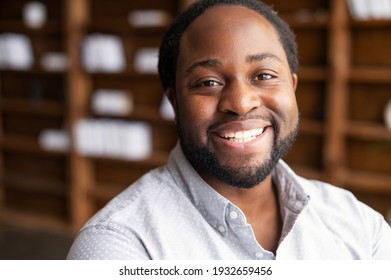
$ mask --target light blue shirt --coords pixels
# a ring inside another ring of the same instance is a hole
[[[68,259],[180,259],[184,260],[197,259],[329,259],[391,259],[391,228],[380,214],[358,201],[350,192],[321,182],[307,180],[298,176],[281,160],[273,172],[273,179],[278,189],[281,212],[283,220],[283,229],[276,254],[266,250],[257,242],[253,231],[242,211],[208,185],[198,174],[186,159],[179,145],[172,151],[168,164],[148,173],[116,197],[90,220],[79,233],[68,255]]]

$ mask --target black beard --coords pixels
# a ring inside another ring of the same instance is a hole
[[[269,176],[280,159],[285,156],[292,146],[296,139],[299,129],[299,121],[298,121],[295,128],[285,137],[279,140],[279,131],[275,125],[273,127],[275,134],[272,150],[269,159],[264,163],[259,166],[250,166],[247,159],[242,159],[242,163],[238,166],[233,167],[220,164],[213,152],[210,139],[208,139],[208,144],[202,147],[198,147],[185,136],[178,122],[178,132],[181,145],[183,151],[188,160],[195,166],[202,167],[206,170],[213,176],[222,182],[237,188],[250,188],[254,187],[263,181]]]

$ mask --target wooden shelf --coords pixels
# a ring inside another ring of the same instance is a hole
[[[88,75],[92,75],[90,76],[94,79],[106,79],[108,78],[116,80],[117,79],[129,79],[130,81],[135,80],[139,80],[154,81],[159,82],[159,78],[157,74],[158,73],[154,73],[148,74],[138,73],[134,71],[128,70],[117,73],[114,73],[96,72],[95,73],[91,72],[84,72]]]
[[[308,66],[300,66],[298,70],[299,84],[301,80],[306,81],[326,81],[328,78],[328,71],[329,71],[326,67]]]
[[[50,217],[48,217],[37,214],[28,213],[20,211],[8,209],[0,209],[0,221],[4,223],[22,225],[28,228],[32,228],[34,229],[38,228],[45,229],[63,234],[73,234],[70,229],[69,222]]]
[[[295,164],[292,164],[291,167],[295,172],[296,173],[301,176],[308,179],[319,180],[325,180],[325,174],[320,170],[315,169],[307,166]]]
[[[351,19],[350,22],[350,26],[353,28],[380,28],[387,27],[385,28],[391,27],[391,20],[385,19],[377,19],[359,20],[355,20]]]
[[[140,106],[136,106],[130,114],[126,116],[119,116],[103,115],[91,114],[96,118],[102,118],[107,119],[105,118],[124,120],[145,121],[150,123],[154,125],[164,126],[168,126],[172,127],[174,126],[174,122],[169,120],[166,120],[161,117],[160,113],[157,109],[150,106],[142,105],[138,105]]]
[[[18,20],[7,20],[1,19],[0,22],[0,32],[11,32],[27,34],[41,35],[45,35],[45,36],[54,34],[58,34],[63,32],[63,28],[62,23],[61,21],[51,20],[45,23],[43,27],[37,28],[30,28],[23,23],[22,21]]]
[[[25,137],[17,135],[6,135],[0,140],[1,145],[3,149],[8,150],[14,150],[18,151],[38,153],[42,152],[42,151],[36,139],[31,137]]]
[[[38,65],[36,60],[36,63],[31,67],[33,68],[24,70],[5,68],[0,68],[0,76],[6,74],[16,75],[33,76],[41,76],[43,77],[58,76],[62,77],[68,73],[65,71],[49,71],[44,69],[40,66]]]
[[[366,122],[349,121],[345,126],[345,130],[348,136],[351,136],[359,139],[366,140],[391,140],[391,130],[389,130],[383,125],[374,123]]]
[[[329,14],[325,13],[318,13],[309,11],[305,11],[304,10],[293,13],[287,13],[281,14],[282,18],[284,18],[292,28],[297,29],[317,29],[321,28],[324,29],[328,28],[329,24],[330,17]]]
[[[4,97],[1,103],[3,112],[41,116],[54,117],[64,117],[64,105],[58,102],[50,101],[39,100],[35,101],[36,100],[29,100],[18,98],[12,98]]]
[[[355,67],[351,70],[350,75],[350,79],[352,80],[350,81],[364,83],[362,82],[371,83],[387,83],[391,84],[391,68],[389,67],[382,67],[384,68],[376,67]]]
[[[324,132],[324,124],[320,121],[312,120],[308,118],[302,118],[300,124],[300,132],[306,133],[307,134],[311,134],[322,135]]]
[[[391,174],[378,174],[373,172],[357,171],[353,171],[345,170],[342,172],[343,176],[344,184],[348,187],[353,191],[357,191],[369,193],[386,194],[391,194]]]
[[[133,35],[156,35],[161,36],[167,28],[169,26],[145,27],[133,27],[128,23],[126,18],[120,19],[115,19],[111,18],[106,20],[102,19],[92,22],[91,22],[84,32],[89,33],[98,32],[102,33],[119,34],[123,34],[128,36]]]
[[[33,193],[43,193],[58,196],[67,196],[67,185],[65,182],[51,179],[36,178],[31,176],[27,176],[25,175],[21,176],[17,174],[7,174],[3,178],[3,184],[9,189],[14,189],[26,192]]]
[[[60,151],[48,151],[43,149],[39,144],[36,138],[17,135],[4,135],[0,141],[0,146],[3,150],[14,151],[36,154],[42,155],[50,157],[62,157],[67,156],[67,153]]]
[[[159,151],[154,151],[152,155],[148,158],[141,160],[133,160],[121,159],[109,157],[88,156],[89,159],[97,161],[101,161],[110,162],[114,164],[117,163],[136,164],[139,166],[144,166],[149,167],[158,166],[162,165],[166,163],[169,156],[169,152]]]
[[[166,120],[162,118],[159,111],[149,106],[138,106],[138,107],[134,109],[130,116],[132,119],[145,120],[154,124],[157,124],[163,126],[174,126],[174,122],[169,120]]]

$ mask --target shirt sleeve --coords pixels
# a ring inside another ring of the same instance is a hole
[[[134,235],[126,235],[113,228],[106,226],[93,226],[83,229],[77,236],[68,254],[67,259],[71,260],[143,260],[150,259],[148,254],[142,242]]]
[[[373,259],[382,260],[391,260],[391,228],[389,224],[385,221],[383,217],[379,217],[379,224],[378,228],[375,233],[374,243],[373,248]]]

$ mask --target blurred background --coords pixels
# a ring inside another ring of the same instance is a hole
[[[172,109],[163,97],[156,69],[159,42],[171,20],[192,1],[180,0],[45,0],[37,1],[15,0],[0,0],[0,259],[64,259],[75,235],[88,218],[119,192],[149,170],[165,163],[176,138]],[[293,149],[285,158],[298,174],[309,178],[322,180],[350,190],[360,199],[380,212],[391,222],[391,0],[267,0],[291,26],[297,35],[300,63],[297,96],[302,119],[299,138]]]

